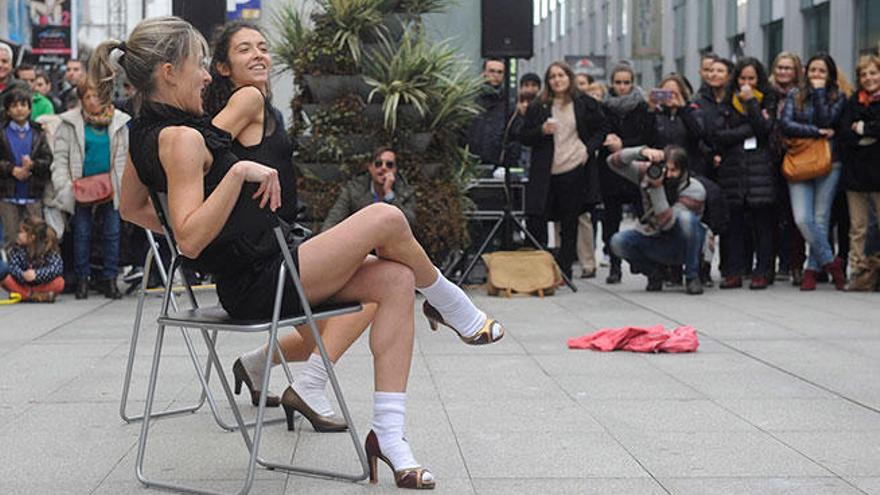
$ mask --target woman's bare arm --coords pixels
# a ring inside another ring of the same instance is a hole
[[[249,86],[240,89],[232,94],[226,105],[212,120],[213,125],[229,133],[232,137],[244,146],[252,146],[257,144],[262,140],[264,112],[264,97],[257,87]]]
[[[163,230],[150,199],[148,189],[139,179],[129,154],[124,168],[121,185],[119,212],[121,217],[127,221],[157,233],[163,233]]]

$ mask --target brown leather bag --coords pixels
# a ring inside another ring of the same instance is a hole
[[[786,141],[786,153],[783,160],[782,172],[788,181],[797,182],[809,180],[829,174],[832,168],[832,158],[829,140],[824,138],[792,138]]]
[[[514,292],[542,296],[553,294],[557,286],[562,280],[559,270],[552,256],[545,251],[521,250],[519,251],[500,251],[482,255],[482,258],[488,269],[487,286],[487,294],[494,296],[502,294],[510,298]]]
[[[95,204],[99,204],[113,199],[113,190],[110,173],[108,172],[80,178],[73,181],[73,191],[76,202],[84,205]]]

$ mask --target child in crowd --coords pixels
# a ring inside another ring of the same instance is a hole
[[[61,293],[64,287],[63,266],[57,237],[55,231],[39,218],[28,218],[21,225],[15,243],[8,248],[8,264],[0,260],[0,284],[7,292],[20,294],[23,301],[54,302],[56,295]]]
[[[6,122],[0,130],[0,220],[3,226],[0,245],[13,241],[23,220],[29,217],[42,217],[42,208],[41,199],[51,175],[50,169],[53,158],[47,138],[40,125],[30,120],[32,100],[29,91],[17,87],[6,92],[3,101],[3,105],[6,116]]]

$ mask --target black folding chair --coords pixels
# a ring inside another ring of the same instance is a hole
[[[312,308],[305,296],[301,281],[281,227],[276,224],[273,231],[284,258],[278,273],[272,319],[243,321],[233,319],[219,306],[200,308],[190,285],[184,281],[193,308],[171,312],[172,290],[171,283],[166,283],[158,324],[158,328],[137,452],[136,467],[136,478],[146,486],[190,493],[217,493],[208,490],[148,478],[143,470],[150,425],[155,416],[152,410],[165,331],[168,326],[200,330],[208,350],[209,366],[213,365],[218,371],[217,375],[235,419],[235,426],[240,432],[250,454],[246,477],[238,493],[247,493],[252,486],[257,464],[269,469],[356,481],[365,480],[369,474],[366,454],[359,438],[316,323],[317,320],[360,311],[360,303]],[[271,368],[271,358],[276,352],[279,326],[292,326],[307,323],[314,337],[343,416],[346,422],[363,471],[357,475],[294,466],[265,460],[259,454]],[[237,405],[216,350],[216,333],[225,331],[249,333],[268,332],[268,352],[265,362],[259,402],[252,437]],[[290,276],[303,309],[302,314],[281,317],[280,311],[286,276]],[[167,199],[164,194],[152,194],[152,201],[168,238],[173,248],[171,253],[177,253],[173,233],[167,220]],[[168,280],[173,279],[173,274],[181,267],[182,257],[173,254]],[[208,390],[209,367],[205,373],[197,373],[204,395]],[[195,361],[197,371],[201,366]]]

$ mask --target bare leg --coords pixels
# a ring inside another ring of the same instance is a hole
[[[382,258],[400,263],[410,268],[414,274],[416,287],[425,287],[435,282],[438,276],[437,272],[424,250],[414,238],[403,213],[394,206],[378,203],[360,210],[333,228],[303,243],[299,248],[300,272],[307,297],[311,302],[321,302],[338,293],[354,275],[370,252],[376,250]]]

